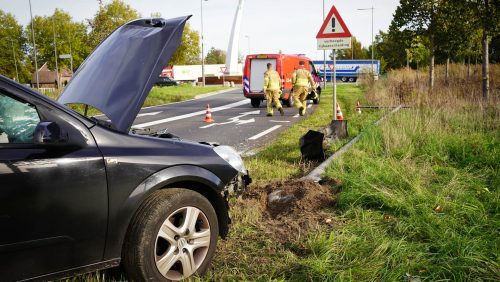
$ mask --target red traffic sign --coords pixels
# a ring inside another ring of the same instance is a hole
[[[316,37],[317,39],[317,48],[321,50],[334,49],[346,49],[351,48],[351,34],[348,28],[338,12],[333,4]]]
[[[334,65],[332,64],[328,64],[329,69],[332,70],[334,69]]]
[[[317,38],[329,38],[348,37],[352,36],[349,30],[334,5],[332,6],[316,37]]]
[[[227,67],[223,66],[225,67],[220,67],[220,69],[222,73],[226,73],[227,69]]]

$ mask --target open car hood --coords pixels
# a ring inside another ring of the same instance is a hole
[[[73,78],[64,90],[57,101],[62,104],[69,104],[74,103],[85,104],[97,108],[110,119],[114,129],[124,132],[128,132],[147,96],[153,85],[158,79],[160,73],[180,44],[184,26],[190,16],[167,19],[160,18],[135,20],[118,28],[105,39],[87,58],[78,69]]]

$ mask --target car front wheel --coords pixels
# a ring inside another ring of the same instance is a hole
[[[156,191],[143,203],[135,215],[128,230],[122,254],[123,264],[126,273],[135,281],[176,281],[184,279],[194,274],[203,275],[208,268],[214,255],[219,231],[217,217],[214,209],[210,202],[200,194],[191,190],[174,188]]]

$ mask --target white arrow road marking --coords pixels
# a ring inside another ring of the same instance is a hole
[[[144,113],[138,114],[137,117],[147,116],[151,116],[156,115],[162,112],[163,111],[157,111],[159,112],[154,112]]]
[[[207,125],[199,127],[203,129],[206,128],[208,128],[219,125],[224,125],[233,123],[237,125],[246,124],[250,123],[255,122],[255,119],[254,118],[246,120],[240,120],[240,118],[241,118],[248,115],[256,115],[260,114],[260,110],[254,110],[256,111],[252,111],[241,113],[238,116],[227,119],[230,121],[219,123],[214,123]]]
[[[200,110],[202,111],[198,111],[191,113],[177,116],[158,120],[139,124],[132,126],[132,128],[142,128],[149,127],[155,125],[166,123],[173,121],[184,119],[196,116],[205,114],[207,110]],[[217,107],[212,109],[212,112],[215,112],[224,110],[240,106],[245,104],[249,104],[248,99],[247,99],[229,104],[222,106]]]
[[[250,140],[254,140],[258,139],[267,134],[281,127],[283,125],[276,125],[264,131],[249,138],[247,139]]]
[[[279,123],[288,123],[291,121],[281,120],[270,120],[270,122]]]

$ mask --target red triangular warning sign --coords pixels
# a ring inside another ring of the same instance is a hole
[[[332,7],[324,21],[316,37],[317,38],[330,38],[347,37],[351,37],[351,34],[337,10],[333,4]]]

